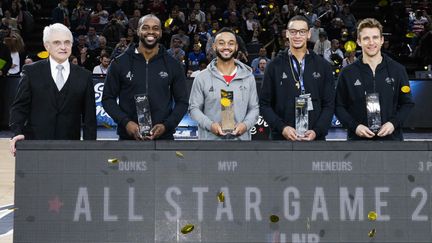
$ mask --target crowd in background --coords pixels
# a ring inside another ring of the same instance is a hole
[[[357,0],[230,0],[226,1],[174,0],[133,0],[97,1],[81,0],[75,1],[61,0],[51,13],[51,23],[63,23],[70,28],[74,35],[74,43],[71,62],[82,66],[96,74],[105,74],[111,60],[126,50],[128,46],[137,41],[136,31],[139,18],[151,12],[162,20],[163,33],[161,42],[167,49],[169,53],[183,64],[187,75],[193,77],[209,63],[215,56],[212,45],[216,31],[223,27],[231,27],[237,35],[239,47],[237,59],[251,66],[256,77],[262,76],[267,63],[289,45],[285,32],[287,21],[296,14],[304,15],[309,21],[311,36],[308,45],[311,50],[322,56],[333,65],[336,76],[340,68],[353,62],[356,58],[355,50],[345,48],[345,43],[356,40],[356,24],[359,19],[352,11],[352,7],[357,4]],[[428,43],[432,43],[431,14],[432,3],[428,0],[412,1],[381,0],[376,2],[375,10],[384,26],[385,38],[383,52],[394,58],[406,57],[417,58],[423,65],[432,64],[432,49]],[[2,0],[0,4],[0,15],[1,19],[0,32],[4,45],[0,45],[0,70],[5,56],[10,55],[11,65],[8,74],[18,74],[25,63],[30,63],[39,58],[30,50],[26,50],[25,43],[27,31],[34,23],[33,17],[44,7],[45,3],[31,0]]]

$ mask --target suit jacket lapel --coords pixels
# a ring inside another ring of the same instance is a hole
[[[57,87],[56,86],[54,79],[52,78],[50,65],[49,58],[47,58],[44,66],[42,71],[41,69],[42,74],[41,77],[47,77],[42,79],[44,83],[43,87],[48,91],[50,97],[52,107],[57,107],[56,94],[55,92]]]

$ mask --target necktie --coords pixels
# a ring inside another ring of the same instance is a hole
[[[58,70],[56,80],[56,84],[59,91],[61,90],[65,83],[62,73],[62,70],[65,68],[60,64],[56,66],[57,70]]]

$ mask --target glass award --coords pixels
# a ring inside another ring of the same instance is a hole
[[[308,98],[302,97],[296,97],[295,100],[295,128],[298,136],[303,138],[305,133],[308,129]]]
[[[234,93],[233,91],[229,91],[221,90],[221,101],[220,99],[221,107],[221,128],[224,133],[232,133],[235,127],[235,121],[234,114],[233,99]]]
[[[366,95],[366,106],[368,123],[368,127],[371,131],[375,133],[378,132],[381,127],[381,119],[380,108],[379,97],[379,93],[370,93]]]
[[[149,100],[147,95],[143,94],[134,95],[138,120],[140,134],[143,136],[148,136],[150,135],[150,131],[152,128],[152,123]]]

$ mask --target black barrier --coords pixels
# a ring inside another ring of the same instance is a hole
[[[386,242],[431,242],[432,235],[431,222],[432,208],[430,187],[432,180],[432,142],[314,142],[310,143],[274,142],[181,142],[163,141],[157,142],[113,141],[24,141],[17,144],[15,193],[14,242],[159,242]]]

